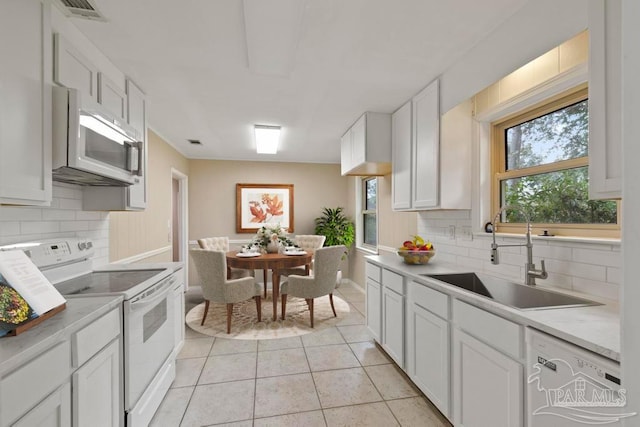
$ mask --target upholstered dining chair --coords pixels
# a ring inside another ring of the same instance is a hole
[[[286,302],[288,294],[306,299],[310,312],[310,322],[312,329],[314,326],[314,299],[325,295],[329,295],[330,302],[334,317],[337,316],[333,301],[333,292],[336,287],[337,275],[340,263],[343,255],[347,248],[343,245],[339,245],[320,248],[315,251],[314,256],[315,267],[312,274],[308,276],[290,275],[287,279],[281,286],[281,303],[282,319],[285,320],[286,310]]]
[[[206,238],[198,239],[197,241],[200,248],[207,250],[229,252],[229,237],[208,237]],[[229,267],[228,270],[229,275],[228,279],[235,279],[245,277],[255,277],[255,273],[254,270],[243,269],[239,268]]]
[[[205,301],[205,309],[201,324],[203,324],[207,316],[210,301],[218,303],[226,303],[227,313],[227,334],[230,334],[233,304],[254,298],[256,302],[257,314],[258,321],[261,322],[261,286],[255,282],[254,277],[246,277],[235,279],[227,279],[226,262],[226,254],[222,251],[218,251],[199,249],[191,249],[190,253],[201,281],[202,290]]]
[[[321,235],[296,235],[293,240],[295,244],[303,250],[308,251],[314,251],[318,249],[323,247],[326,237],[327,236]],[[295,267],[281,270],[279,272],[280,276],[299,275],[306,275],[306,270],[304,266]],[[311,271],[313,268],[313,260],[310,267]]]

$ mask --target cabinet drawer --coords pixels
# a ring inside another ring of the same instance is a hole
[[[375,265],[371,263],[367,263],[366,266],[366,276],[371,279],[379,283],[381,282],[381,267]]]
[[[120,309],[116,308],[76,333],[72,336],[73,347],[72,354],[74,367],[78,367],[82,365],[111,341],[119,335],[121,330],[121,323]]]
[[[453,305],[453,313],[454,321],[458,327],[462,329],[493,347],[510,355],[516,358],[520,358],[522,354],[523,328],[519,325],[488,312],[455,299]]]
[[[403,276],[386,269],[382,269],[382,283],[385,287],[390,289],[401,295],[405,295],[404,287],[403,282]]]
[[[443,318],[448,319],[449,312],[448,303],[448,295],[430,288],[426,286],[412,281],[411,284],[411,301],[415,304],[422,307]]]
[[[67,381],[70,373],[70,347],[69,342],[65,341],[46,351],[36,358],[22,366],[6,377],[0,380],[0,425],[4,426],[15,420],[37,404],[48,395]]]

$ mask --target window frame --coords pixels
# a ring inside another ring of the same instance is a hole
[[[360,246],[365,249],[373,252],[377,252],[379,240],[378,213],[379,191],[379,181],[377,176],[369,176],[365,177],[362,177],[360,181],[359,202],[359,216],[361,227],[361,231],[358,233],[359,235]],[[376,244],[372,245],[368,243],[365,243],[365,219],[367,215],[374,215],[376,220],[375,226]],[[375,210],[367,209],[367,181],[376,180],[376,206]]]
[[[541,102],[491,123],[491,169],[492,173],[491,188],[491,208],[493,220],[501,205],[501,180],[510,179],[580,167],[589,166],[589,160],[588,156],[546,164],[506,171],[506,154],[505,131],[509,128],[545,115],[582,101],[588,98],[588,89],[585,83],[546,99]],[[541,235],[544,229],[555,235],[600,238],[620,238],[621,232],[621,203],[617,200],[617,224],[568,224],[546,223],[532,223],[532,233]],[[506,224],[499,219],[494,225],[495,231],[501,233],[524,234],[525,224],[512,222]]]

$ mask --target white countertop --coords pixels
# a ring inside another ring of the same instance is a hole
[[[596,306],[527,310],[521,310],[498,303],[487,298],[448,284],[429,279],[428,286],[522,325],[532,327],[619,362],[620,358],[620,323],[619,306],[617,302],[590,295],[567,291],[560,288],[538,285],[537,287],[576,296],[604,304]],[[372,255],[365,257],[367,260],[425,284],[427,279],[420,274],[447,274],[473,271],[455,265],[438,262],[435,258],[426,265],[407,265],[396,255]]]
[[[67,299],[65,310],[59,313],[28,330],[16,336],[8,336],[0,338],[0,378],[62,341],[69,338],[70,334],[81,329],[103,315],[115,308],[122,305],[123,296],[115,296],[95,297],[79,297]]]

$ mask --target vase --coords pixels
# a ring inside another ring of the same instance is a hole
[[[278,243],[274,242],[269,242],[266,247],[267,254],[268,253],[278,253],[280,245]]]

